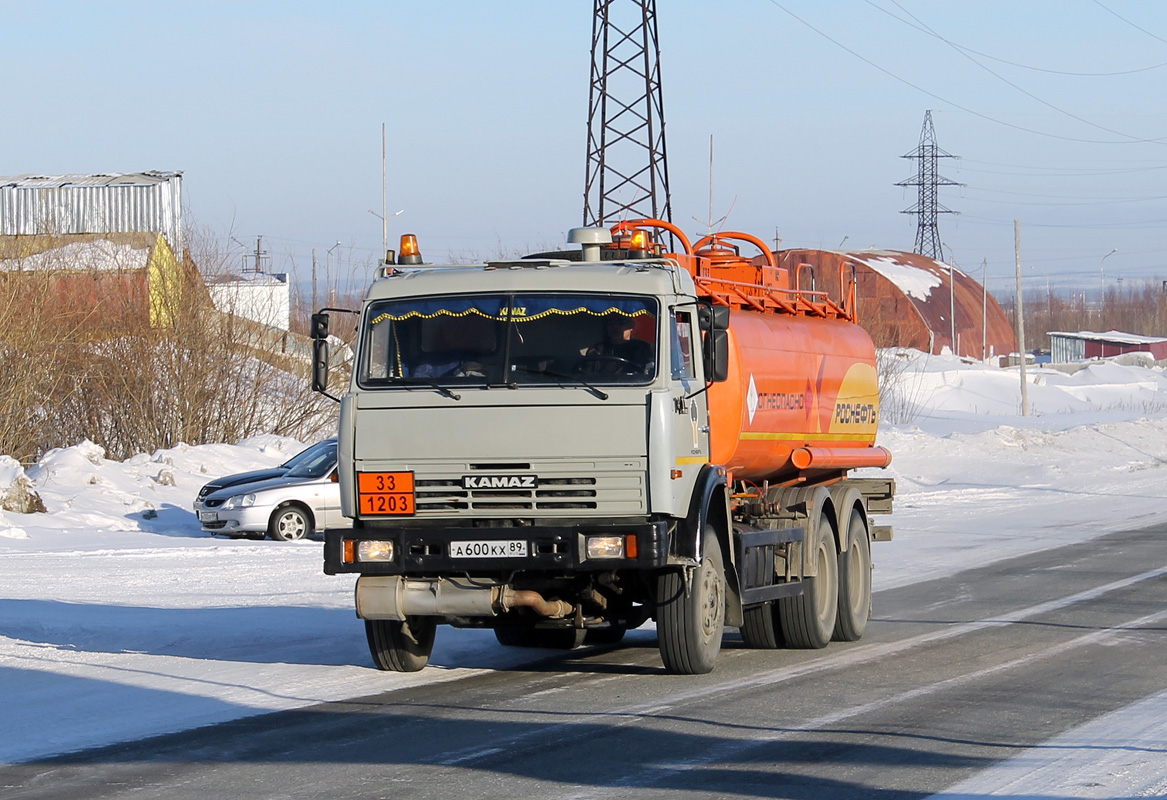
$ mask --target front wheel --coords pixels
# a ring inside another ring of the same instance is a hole
[[[389,620],[365,620],[366,633],[372,658],[377,668],[385,671],[408,672],[419,671],[427,665],[434,643],[437,621],[434,617],[415,617],[403,621]]]
[[[672,571],[660,575],[657,582],[658,647],[666,670],[679,674],[703,674],[712,671],[721,646],[725,611],[726,588],[721,547],[714,531],[707,527],[704,534],[705,550],[701,564],[694,571],[688,586],[683,573]]]
[[[306,510],[296,505],[284,505],[274,511],[268,523],[268,533],[273,539],[281,541],[294,541],[302,539],[311,533],[314,529],[310,516]]]

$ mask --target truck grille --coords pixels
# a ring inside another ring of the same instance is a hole
[[[463,489],[460,480],[417,480],[416,485],[416,499],[418,512],[437,509],[452,510],[548,510],[597,509],[596,478],[577,477],[542,479],[537,489]]]
[[[535,517],[590,512],[602,515],[647,513],[647,494],[643,469],[630,469],[628,462],[621,462],[622,469],[610,470],[593,463],[589,471],[564,469],[563,465],[532,464],[528,465],[503,464],[493,465],[428,465],[414,464],[416,510],[418,515],[510,516],[518,512]],[[538,474],[537,488],[464,488],[462,476],[515,473],[517,471]]]

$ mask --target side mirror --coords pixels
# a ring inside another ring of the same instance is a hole
[[[729,324],[730,308],[726,306],[715,306],[707,303],[698,306],[698,322],[702,331],[727,331]]]
[[[722,329],[714,329],[705,336],[705,358],[706,380],[711,383],[722,382],[728,379],[729,353],[728,331]]]
[[[316,338],[314,335],[312,345],[312,390],[319,393],[327,394],[327,389],[329,366],[329,345],[325,338]],[[313,315],[313,328],[315,333],[315,317],[324,316],[327,321],[327,315]]]
[[[329,335],[329,315],[322,312],[312,313],[310,325],[310,338],[317,341],[326,339]]]

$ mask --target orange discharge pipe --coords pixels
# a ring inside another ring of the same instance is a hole
[[[892,453],[885,448],[878,446],[869,448],[838,448],[804,447],[794,450],[791,454],[791,461],[797,469],[845,469],[867,467],[885,468],[891,463]]]

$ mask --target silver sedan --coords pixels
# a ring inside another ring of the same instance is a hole
[[[240,536],[261,539],[266,536],[283,541],[297,540],[328,529],[351,527],[351,520],[341,514],[339,488],[336,471],[336,445],[334,441],[328,446],[320,447],[308,458],[280,476],[254,482],[228,486],[204,496],[198,513],[202,529],[214,535]]]

